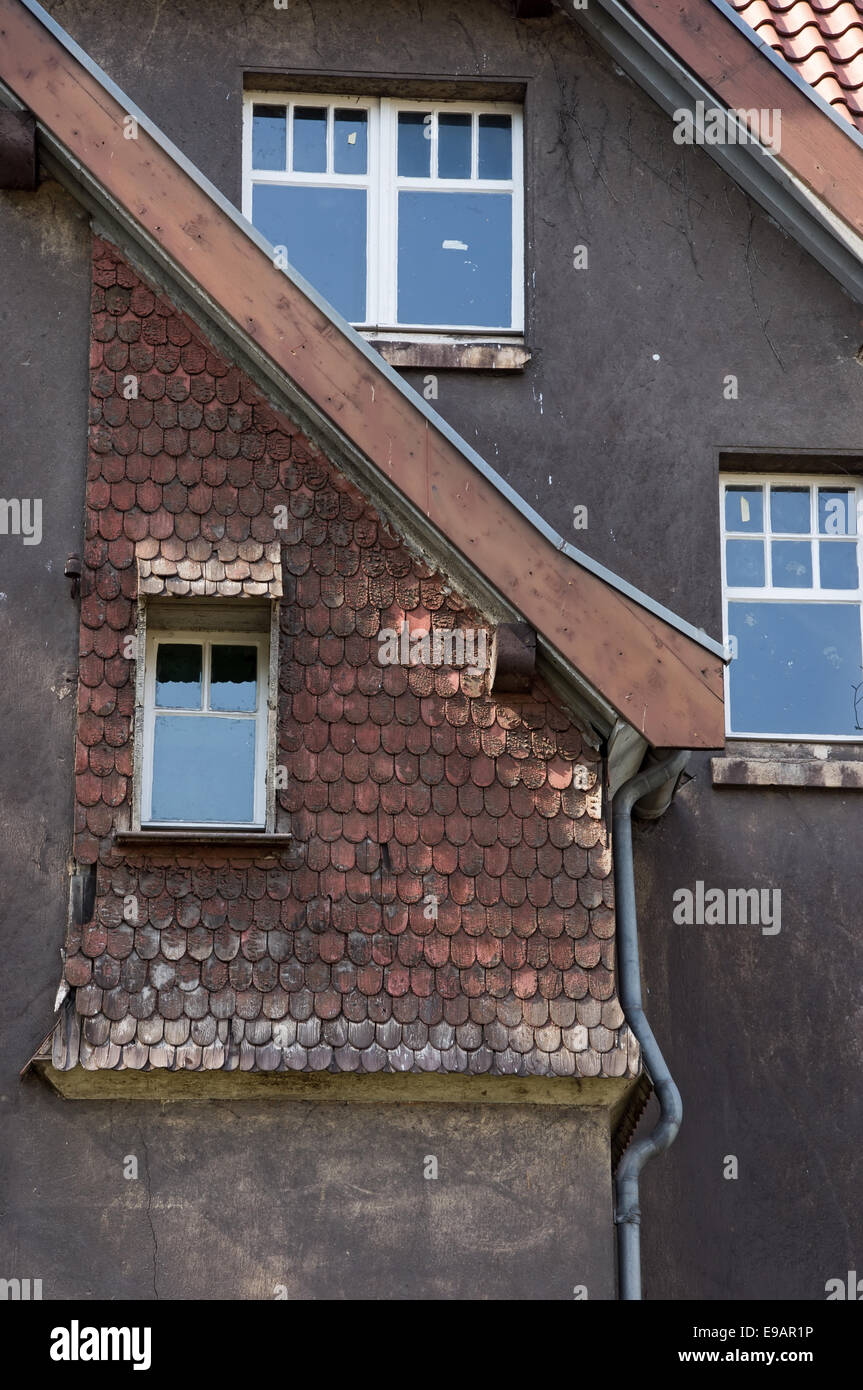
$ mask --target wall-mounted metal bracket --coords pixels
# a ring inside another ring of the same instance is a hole
[[[64,572],[65,577],[70,581],[70,592],[73,600],[77,599],[80,591],[80,583],[82,572],[82,566],[80,556],[76,554],[70,554],[67,558],[65,563]]]

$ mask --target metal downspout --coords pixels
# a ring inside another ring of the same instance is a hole
[[[618,790],[613,801],[612,834],[615,893],[617,920],[617,953],[620,999],[627,1023],[640,1044],[643,1063],[660,1103],[660,1119],[654,1130],[632,1143],[622,1157],[617,1170],[615,1222],[618,1229],[618,1262],[619,1298],[623,1301],[641,1301],[639,1178],[642,1170],[651,1157],[671,1147],[682,1121],[682,1100],[645,1015],[642,1004],[631,817],[636,802],[670,782],[674,784],[690,757],[685,749],[633,777]]]

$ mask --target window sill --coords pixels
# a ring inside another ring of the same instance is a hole
[[[260,831],[208,830],[176,830],[171,828],[117,832],[114,838],[117,845],[138,847],[153,844],[173,844],[254,846],[268,848],[292,843],[292,834]]]
[[[738,753],[710,759],[713,786],[800,787],[833,790],[863,790],[863,749],[842,749],[839,757],[825,756],[825,745],[797,745],[753,751],[751,747],[741,748]]]
[[[460,340],[417,341],[362,334],[390,365],[398,369],[425,368],[440,370],[465,370],[521,371],[532,356],[521,341],[492,341]]]

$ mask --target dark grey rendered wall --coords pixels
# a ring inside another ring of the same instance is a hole
[[[104,0],[50,4],[52,13],[228,196],[238,202],[240,106],[243,70],[514,77],[526,80],[529,365],[522,377],[441,374],[438,408],[551,522],[603,562],[715,635],[720,629],[717,456],[721,448],[862,450],[863,376],[853,357],[863,338],[863,311],[698,151],[673,145],[671,122],[564,18],[516,24],[503,4],[293,2],[287,12],[251,2],[138,4],[131,19]],[[368,1293],[430,1291],[442,1236],[457,1210],[475,1232],[486,1198],[505,1202],[467,1265],[458,1247],[431,1292],[566,1296],[579,1280],[546,1213],[567,1200],[566,1172],[538,1197],[518,1186],[495,1187],[462,1126],[450,1131],[454,1206],[411,1248],[416,1204],[433,1202],[410,1169],[446,1130],[440,1120],[381,1113],[254,1110],[236,1106],[194,1110],[66,1106],[14,1081],[14,1065],[44,1028],[55,983],[70,799],[71,703],[45,693],[74,652],[74,616],[55,574],[80,534],[86,274],[83,247],[65,267],[50,250],[51,217],[6,198],[0,228],[11,262],[15,335],[53,391],[50,413],[41,389],[7,353],[5,471],[19,461],[27,485],[57,499],[42,548],[2,553],[8,680],[2,726],[12,827],[2,844],[7,953],[5,1087],[22,1164],[12,1198],[22,1204],[16,1258],[57,1270],[58,1293],[77,1292],[80,1267],[92,1272],[93,1293],[151,1291],[155,1240],[160,1296],[196,1291],[196,1279],[218,1296],[265,1296],[283,1253],[266,1262],[259,1251],[298,1232],[310,1262],[343,1245],[379,1272]],[[643,1232],[648,1298],[823,1298],[825,1281],[860,1266],[859,1201],[860,1072],[859,817],[854,796],[831,792],[713,791],[704,757],[667,818],[636,837],[648,1007],[683,1091],[687,1117],[676,1147],[645,1178]],[[781,887],[783,931],[673,926],[671,893],[701,877],[717,887]],[[521,1132],[549,1175],[561,1122],[544,1118]],[[348,1262],[335,1254],[304,1292],[354,1290]],[[119,1156],[147,1146],[151,1195],[118,1177]],[[380,1190],[398,1168],[398,1209],[413,1214],[384,1238]],[[203,1272],[217,1249],[237,1271],[223,1288]],[[316,1140],[328,1145],[340,1199],[333,1212]],[[589,531],[571,532],[574,505],[588,505]],[[605,1269],[600,1234],[586,1235],[596,1268]],[[572,248],[588,245],[589,269],[572,269]],[[738,376],[739,400],[723,400],[723,378]],[[737,1155],[739,1179],[723,1180],[723,1158]],[[33,777],[32,748],[48,766]]]

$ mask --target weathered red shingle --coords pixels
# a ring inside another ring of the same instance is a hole
[[[539,680],[529,697],[491,695],[488,672],[378,664],[376,637],[381,628],[480,627],[486,620],[395,533],[288,419],[280,418],[169,302],[145,286],[111,246],[97,240],[93,292],[92,409],[82,607],[75,855],[98,866],[93,922],[68,934],[65,974],[75,999],[56,1041],[58,1060],[87,1067],[459,1071],[559,1075],[634,1075],[638,1050],[625,1025],[614,990],[612,865],[602,803],[600,755]],[[279,754],[289,781],[277,796],[295,837],[289,847],[116,846],[114,832],[130,824],[134,664],[123,655],[123,638],[133,633],[139,578],[141,590],[185,594],[204,581],[222,595],[231,583],[281,597]],[[124,400],[124,377],[143,371],[138,400]],[[286,509],[287,528],[275,528],[276,507]]]

